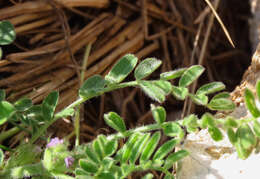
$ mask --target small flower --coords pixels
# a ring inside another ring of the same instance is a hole
[[[74,158],[70,156],[69,156],[64,159],[66,167],[68,168],[73,164],[74,160]]]
[[[56,138],[50,139],[52,140],[48,143],[46,147],[48,148],[53,147],[59,144],[62,144],[64,142],[62,138],[61,141],[58,137],[54,137]]]

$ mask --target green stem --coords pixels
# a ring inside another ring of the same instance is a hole
[[[75,146],[78,146],[80,142],[80,114],[82,109],[80,104],[79,106],[77,106],[75,111],[76,111],[74,124],[75,136],[76,134]],[[80,83],[81,87],[84,81],[85,76],[85,72],[87,67],[88,60],[91,48],[91,43],[86,46],[86,49],[83,61],[81,73],[80,79]]]
[[[97,96],[91,96],[93,97],[85,98],[81,98],[81,97],[75,101],[71,104],[61,111],[55,114],[53,120],[46,122],[31,139],[30,142],[31,144],[35,142],[39,137],[43,135],[43,134],[48,128],[51,125],[56,121],[63,116],[63,113],[64,111],[69,109],[70,108],[74,108],[78,106],[88,100]],[[118,84],[111,86],[108,87],[103,90],[103,93],[110,92],[114,90],[127,87],[131,87],[136,86],[138,85],[137,81],[129,81],[131,82],[127,82],[119,84]]]
[[[13,152],[14,151],[10,148],[0,144],[0,148],[7,151]]]
[[[14,127],[6,131],[2,132],[1,131],[0,138],[0,143],[3,143],[1,142],[8,138],[16,134],[20,131],[21,131],[21,129],[17,127]]]

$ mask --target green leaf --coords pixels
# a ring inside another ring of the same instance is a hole
[[[197,65],[193,65],[195,66],[192,66],[185,71],[182,75],[179,81],[179,86],[181,87],[185,87],[189,85],[193,82],[202,74],[205,69],[203,66]]]
[[[106,171],[104,172],[103,172],[97,175],[97,178],[100,179],[116,179],[116,178],[112,172]]]
[[[172,86],[170,82],[162,80],[156,80],[151,82],[158,87],[163,91],[164,95],[166,95],[170,94],[172,90]]]
[[[57,112],[57,116],[56,114],[55,117],[60,118],[64,118],[70,116],[74,116],[75,111],[74,108],[65,108],[65,109],[58,113]]]
[[[211,99],[214,100],[221,98],[230,98],[230,94],[227,92],[222,92],[217,94]]]
[[[163,144],[156,152],[153,157],[153,161],[158,160],[160,160],[164,158],[168,153],[172,151],[175,146],[179,143],[179,140],[175,139],[172,139],[168,141]]]
[[[241,144],[242,148],[247,149],[245,150],[249,150],[253,148],[256,144],[256,138],[254,134],[248,124],[244,124],[242,125],[238,128],[236,132],[236,136]]]
[[[225,124],[224,122],[225,127],[237,128],[238,127],[238,123],[237,120],[236,120],[232,117],[228,116],[225,120]]]
[[[197,94],[199,95],[195,94],[197,95],[189,94],[190,97],[195,104],[204,106],[207,105],[208,101],[208,97],[206,95],[202,94]]]
[[[104,115],[105,122],[106,122],[108,126],[109,126],[117,131],[122,133],[126,131],[126,127],[124,121],[117,113],[113,112],[109,112],[109,113]]]
[[[153,176],[155,176],[151,173],[146,174],[144,177],[140,178],[142,179],[153,179]]]
[[[153,72],[160,66],[162,62],[161,61],[156,59],[157,58],[148,58],[144,60],[140,62],[141,63],[137,66],[135,70],[134,75],[136,79],[136,80],[140,80],[143,79],[148,76]]]
[[[162,124],[162,127],[165,135],[171,137],[177,137],[177,135],[180,139],[184,137],[184,133],[181,127],[175,122],[166,122]]]
[[[259,100],[260,98],[260,80],[258,80],[256,84],[256,93]]]
[[[110,170],[113,165],[115,162],[116,161],[112,158],[110,157],[105,157],[102,162],[101,164],[104,168],[104,170]]]
[[[51,92],[43,101],[42,104],[42,112],[44,119],[49,121],[50,120],[52,119],[55,111],[56,106],[58,103],[59,93],[56,91]]]
[[[14,106],[10,103],[6,101],[0,101],[0,125],[4,124],[8,119],[8,118],[12,116],[12,115],[15,110]]]
[[[125,163],[123,163],[120,167],[122,171],[123,175],[128,176],[134,169],[134,165],[129,165]]]
[[[125,79],[131,72],[135,67],[137,63],[138,59],[138,58],[131,54],[126,54],[128,55],[123,56],[113,67],[109,73],[105,76],[105,80],[109,82],[110,84],[114,84],[119,83]]]
[[[214,93],[222,90],[225,89],[225,85],[221,82],[212,82],[207,84],[206,84],[202,86],[196,91],[196,95],[200,94],[204,94],[205,95]]]
[[[75,171],[75,173],[77,177],[75,178],[80,179],[82,179],[84,175],[84,177],[89,177],[90,179],[94,179],[92,178],[91,178],[91,174],[87,172],[80,168],[76,168]]]
[[[156,101],[162,103],[164,100],[165,102],[165,92],[164,94],[163,90],[153,83],[149,81],[139,81],[139,83],[138,83],[143,91],[151,98]]]
[[[130,157],[131,154],[135,143],[137,142],[140,137],[140,134],[138,133],[136,133],[132,135],[127,142],[123,147],[122,152],[122,156],[121,163],[126,163]]]
[[[44,120],[42,110],[42,105],[35,105],[33,106],[26,111],[26,113],[25,113],[28,118],[32,120],[29,121],[33,121],[36,120],[40,122],[43,122]]]
[[[92,147],[94,151],[98,156],[100,160],[104,160],[103,159],[105,156],[105,144],[103,139],[102,141],[102,135],[99,135],[96,140],[94,140],[93,144],[92,142]]]
[[[16,38],[16,34],[14,28],[14,26],[8,21],[0,21],[0,45],[8,45],[12,43],[15,39]]]
[[[142,165],[139,165],[141,169],[142,167],[142,170],[147,170],[151,169],[152,165],[153,165],[153,161],[149,160],[145,161],[142,163],[140,164]]]
[[[140,159],[140,163],[143,163],[147,161],[147,159],[148,161],[150,157],[154,151],[160,139],[161,135],[162,134],[158,131],[154,134],[153,135],[147,143],[141,155]]]
[[[151,109],[153,117],[157,124],[163,124],[161,123],[165,122],[166,118],[166,113],[165,109],[161,106],[159,106],[155,107],[155,106],[151,104]]]
[[[116,151],[118,147],[118,141],[115,139],[108,141],[105,146],[105,154],[106,156],[110,156],[114,154]]]
[[[253,150],[248,150],[244,148],[243,147],[241,143],[240,142],[236,142],[238,143],[235,143],[235,147],[239,158],[240,158],[244,160],[248,158],[252,151]]]
[[[181,76],[187,69],[188,68],[179,68],[181,69],[172,70],[174,71],[165,72],[161,74],[160,75],[160,79],[167,80],[172,80],[177,78]]]
[[[4,161],[4,151],[3,153],[2,149],[0,149],[0,166],[2,166]]]
[[[80,97],[87,99],[93,97],[98,96],[102,94],[105,86],[105,80],[99,75],[94,75],[86,80],[83,84],[81,88],[79,89],[79,93]]]
[[[5,91],[6,90],[0,89],[0,101],[1,101],[5,100],[6,95]]]
[[[196,115],[192,114],[193,115],[189,115],[189,116],[184,118],[183,121],[183,125],[187,127],[187,130],[189,133],[196,132],[198,127],[199,127],[198,121],[198,117]]]
[[[207,106],[209,109],[214,110],[223,111],[227,111],[234,110],[235,109],[235,105],[230,99],[224,98],[212,98],[208,105]]]
[[[211,127],[215,127],[216,125],[214,118],[210,113],[206,113],[202,116],[201,121],[201,128],[206,129],[204,128]]]
[[[227,134],[230,141],[232,145],[235,145],[236,141],[237,143],[237,138],[235,133],[232,128],[228,128],[227,130]]]
[[[140,137],[139,138],[134,145],[132,149],[131,154],[129,160],[130,163],[133,164],[134,164],[143,150],[145,145],[146,145],[147,142],[150,137],[150,133],[147,133],[145,134]]]
[[[175,177],[171,174],[167,173],[164,178],[165,179],[174,179]]]
[[[209,127],[208,130],[209,134],[210,134],[212,139],[215,141],[221,141],[223,138],[223,136],[220,130],[216,127]]]
[[[257,137],[260,138],[260,123],[256,120],[254,120],[253,125],[253,129]]]
[[[84,160],[85,159],[80,159],[79,162],[80,167],[85,171],[91,173],[96,173],[98,170],[98,166],[90,161]]]
[[[22,98],[24,99],[21,99],[15,102],[14,105],[16,109],[16,110],[20,111],[24,111],[30,108],[33,104],[32,105],[32,100],[27,98]]]
[[[178,151],[174,153],[169,155],[166,160],[164,167],[164,168],[168,169],[172,167],[172,166],[175,162],[179,161],[190,154],[189,153],[187,150],[181,150],[179,151]]]
[[[250,112],[252,115],[252,116],[256,117],[256,118],[260,116],[260,112],[257,107],[255,102],[255,98],[252,92],[247,88],[246,87],[244,94],[245,103],[247,107],[247,108]]]
[[[91,146],[88,146],[85,148],[85,152],[88,158],[88,159],[97,164],[101,163],[100,162],[100,160],[97,155],[93,150]]]
[[[173,90],[172,88],[172,92],[173,96],[179,100],[183,100],[187,97],[189,93],[188,88],[184,87],[180,87],[172,86]]]

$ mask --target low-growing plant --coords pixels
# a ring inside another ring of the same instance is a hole
[[[162,106],[151,104],[152,115],[155,123],[131,129],[128,129],[122,118],[116,112],[110,112],[104,115],[104,119],[107,125],[118,132],[110,136],[98,135],[94,141],[74,147],[72,151],[68,151],[68,142],[57,138],[51,139],[42,151],[35,143],[40,137],[45,140],[44,135],[48,127],[61,117],[73,116],[76,107],[88,100],[114,90],[127,87],[138,87],[149,97],[159,103],[165,102],[166,96],[171,95],[178,100],[184,100],[189,96],[194,103],[215,111],[232,111],[235,107],[234,103],[229,99],[229,93],[220,91],[224,90],[225,86],[222,82],[214,82],[203,85],[192,95],[188,87],[204,72],[204,67],[198,65],[162,73],[158,80],[145,80],[163,63],[155,58],[148,58],[142,61],[137,66],[138,60],[132,53],[122,57],[105,77],[95,75],[87,79],[79,90],[79,98],[69,106],[55,114],[55,109],[58,102],[58,92],[52,92],[45,98],[41,104],[33,105],[31,100],[27,98],[20,99],[13,104],[5,100],[5,90],[0,90],[0,125],[10,121],[16,127],[0,134],[0,142],[13,134],[12,130],[25,130],[32,136],[28,143],[23,143],[13,151],[10,149],[11,154],[8,160],[4,160],[4,153],[0,149],[0,163],[1,169],[0,176],[7,178],[22,178],[26,176],[41,178],[51,177],[66,178],[99,178],[113,178],[117,179],[125,178],[136,172],[145,171],[149,172],[143,178],[153,178],[152,169],[164,173],[164,179],[174,178],[173,165],[189,154],[186,149],[176,150],[176,146],[185,140],[185,134],[195,132],[201,129],[207,129],[213,140],[218,141],[223,140],[223,129],[227,134],[230,141],[235,147],[240,158],[246,159],[257,146],[257,141],[260,136],[260,125],[257,119],[260,115],[253,93],[247,88],[245,92],[245,103],[252,116],[241,120],[237,120],[230,116],[223,118],[215,118],[211,113],[206,113],[200,118],[194,114],[187,116],[183,119],[172,121],[166,121],[166,111]],[[122,82],[134,69],[134,80],[129,82]],[[256,90],[258,98],[260,98],[260,82],[257,82]],[[159,142],[162,136],[167,136],[167,141],[159,146]],[[178,85],[173,85],[170,81],[178,79]],[[5,150],[10,150],[6,146],[0,146]],[[208,96],[217,92],[212,98]],[[119,146],[120,141],[125,143]]]

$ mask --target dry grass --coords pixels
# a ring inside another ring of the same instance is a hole
[[[30,97],[34,103],[40,103],[50,91],[57,90],[61,93],[58,110],[62,109],[76,99],[80,81],[79,74],[82,69],[82,62],[86,46],[91,44],[92,46],[85,74],[85,79],[94,74],[106,74],[112,65],[123,55],[127,53],[134,53],[141,59],[151,56],[155,56],[163,60],[163,65],[157,73],[195,64],[201,64],[207,67],[207,74],[199,84],[210,81],[224,81],[230,90],[239,82],[244,70],[249,64],[249,52],[247,20],[249,9],[245,10],[247,1],[236,1],[220,2],[218,6],[219,14],[236,45],[236,49],[233,49],[220,26],[215,19],[204,0],[197,1],[191,0],[79,0],[63,0],[13,1],[0,0],[0,20],[7,19],[13,23],[16,29],[17,39],[13,45],[4,48],[4,59],[0,61],[0,88],[6,89],[9,101],[14,101],[23,96]],[[126,118],[130,128],[137,124],[149,123],[150,119],[149,105],[150,101],[137,89],[125,89],[104,95],[86,104],[84,118],[81,129],[83,141],[91,140],[98,133],[104,133],[103,126],[103,113],[112,110],[116,111]],[[68,135],[72,124],[61,121],[51,130],[60,136]],[[168,102],[164,104],[174,117],[174,112],[182,110],[182,106],[170,97]],[[217,6],[218,0],[211,2]],[[230,72],[230,68],[236,70]],[[191,108],[187,112],[195,110]],[[234,8],[231,3],[236,4]]]

